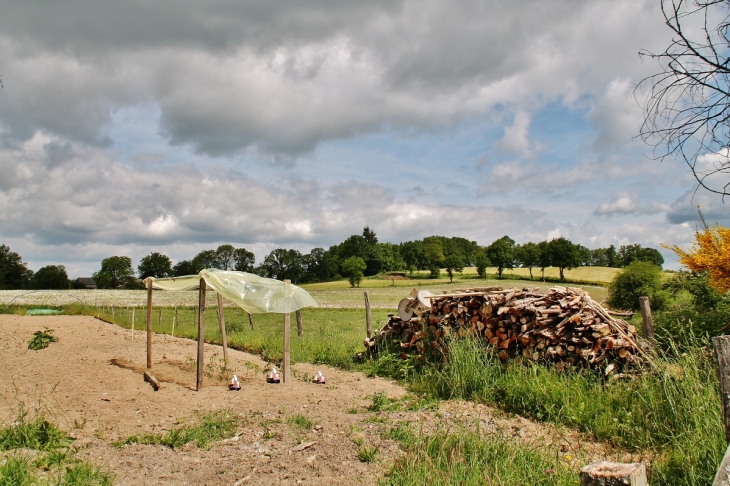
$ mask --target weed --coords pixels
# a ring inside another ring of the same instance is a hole
[[[314,426],[314,422],[304,415],[298,414],[288,419],[288,422],[298,427],[307,430],[311,430]]]
[[[68,446],[73,440],[68,435],[46,420],[41,414],[34,417],[29,417],[27,412],[21,407],[18,412],[16,419],[11,425],[0,429],[0,450],[7,450],[21,448],[25,448],[46,451]]]
[[[358,458],[361,462],[370,463],[374,462],[376,460],[379,450],[377,447],[364,445],[365,446],[360,447],[358,451]]]
[[[395,411],[400,410],[402,406],[400,402],[396,399],[391,399],[386,396],[385,392],[376,392],[372,397],[372,404],[368,408],[371,412],[386,411]]]
[[[37,480],[32,473],[29,459],[19,456],[12,455],[14,456],[9,457],[5,463],[0,466],[0,486],[23,486],[35,484]]]
[[[398,422],[385,434],[384,434],[386,438],[390,439],[403,444],[411,444],[414,439],[414,435],[412,431],[411,427],[408,423],[404,422]]]
[[[356,414],[360,413],[360,411],[357,407],[354,407],[347,409],[347,413],[350,414]]]
[[[53,335],[54,330],[46,327],[44,331],[36,331],[33,338],[29,341],[28,345],[28,349],[34,350],[38,350],[43,349],[48,347],[51,342],[57,342],[59,338]]]
[[[173,448],[178,448],[188,443],[195,442],[199,448],[207,449],[211,442],[234,436],[236,428],[236,420],[229,411],[219,411],[210,413],[204,417],[199,425],[192,427],[173,428],[166,435],[154,434],[133,435],[121,442],[112,443],[116,448],[124,445],[135,444],[164,445]]]

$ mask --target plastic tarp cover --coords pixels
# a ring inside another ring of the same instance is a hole
[[[308,292],[298,286],[244,272],[204,269],[197,275],[159,279],[151,277],[144,282],[151,281],[153,289],[173,291],[194,290],[199,288],[199,282],[202,277],[205,281],[206,285],[250,313],[290,313],[305,307],[318,307],[318,305]]]

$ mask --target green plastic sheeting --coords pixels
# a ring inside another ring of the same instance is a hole
[[[153,289],[173,291],[195,290],[199,288],[201,278],[205,280],[207,288],[214,290],[235,303],[249,313],[290,313],[305,307],[318,307],[318,305],[308,292],[298,286],[244,272],[226,271],[215,269],[204,269],[197,275],[158,279],[153,277],[145,279],[146,287],[151,280]]]
[[[27,315],[53,315],[58,314],[63,312],[62,310],[50,309],[28,309],[26,312]]]

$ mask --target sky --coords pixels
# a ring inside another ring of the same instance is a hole
[[[679,268],[675,257],[660,244],[691,245],[698,222],[696,206],[700,203],[708,220],[730,225],[730,204],[697,188],[686,166],[678,160],[652,161],[652,149],[639,138],[644,93],[634,90],[641,79],[659,71],[657,63],[639,56],[639,50],[662,51],[672,39],[655,0],[524,0],[519,2],[422,0],[318,1],[92,1],[0,1],[0,199],[0,242],[20,254],[31,270],[63,263],[70,277],[90,276],[107,256],[126,255],[136,264],[154,250],[168,255],[174,263],[225,243],[251,250],[259,262],[274,248],[326,248],[369,226],[382,242],[398,243],[431,235],[460,236],[485,245],[506,234],[521,243],[563,236],[591,248],[637,243],[661,250],[669,268]]]

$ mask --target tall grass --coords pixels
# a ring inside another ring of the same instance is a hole
[[[448,363],[440,368],[433,367],[415,378],[414,387],[428,395],[444,398],[464,398],[495,404],[509,411],[541,421],[571,426],[620,447],[636,451],[651,451],[657,456],[649,473],[655,484],[697,485],[710,484],[725,448],[718,383],[709,350],[697,344],[681,352],[675,347],[656,353],[654,370],[625,380],[606,380],[592,371],[559,372],[547,366],[524,366],[516,363],[504,369],[499,360],[486,353],[479,343],[472,339],[451,342]]]
[[[380,484],[399,485],[428,484],[434,486],[467,485],[490,485],[511,486],[534,485],[574,485],[578,476],[575,466],[570,466],[554,447],[525,445],[498,434],[483,435],[476,431],[460,431],[453,433],[442,431],[435,434],[406,439],[406,454],[397,458],[388,476]]]

